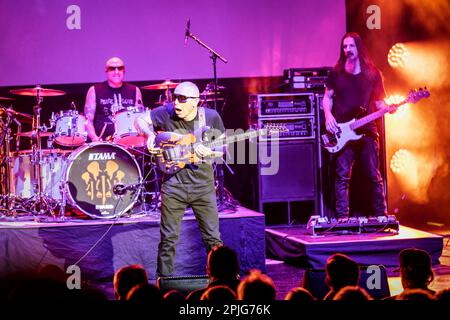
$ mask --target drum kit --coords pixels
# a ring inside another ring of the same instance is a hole
[[[0,217],[17,217],[23,214],[30,215],[37,221],[65,221],[67,217],[66,211],[80,213],[89,218],[111,219],[123,216],[138,205],[143,205],[145,201],[143,194],[148,194],[143,186],[148,184],[143,176],[145,166],[148,162],[143,160],[139,166],[135,155],[149,156],[145,149],[146,142],[133,125],[135,118],[147,111],[143,107],[137,107],[117,112],[113,117],[115,132],[110,141],[87,143],[87,135],[85,125],[86,119],[72,104],[73,110],[64,110],[52,114],[48,126],[41,124],[41,106],[43,98],[64,95],[65,91],[37,87],[11,90],[11,94],[36,97],[33,116],[13,110],[11,106],[15,99],[0,97],[0,178],[2,187],[0,191]],[[141,88],[147,90],[165,90],[166,101],[171,101],[171,90],[179,84],[168,80],[162,83],[149,85]],[[19,150],[19,138],[30,139],[31,149]],[[115,186],[141,186],[125,192],[116,192]],[[212,97],[210,92],[203,92],[201,99],[207,101]],[[21,132],[21,124],[31,125],[31,131]],[[42,138],[48,138],[47,149],[42,147]],[[17,134],[13,132],[14,123],[18,125]],[[152,198],[157,200],[156,189]],[[17,141],[14,149],[13,140]]]

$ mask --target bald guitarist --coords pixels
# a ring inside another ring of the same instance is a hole
[[[161,239],[158,247],[157,270],[157,277],[169,276],[173,274],[176,245],[179,237],[180,228],[183,216],[188,205],[191,205],[198,223],[204,242],[208,251],[218,245],[222,244],[219,231],[219,222],[212,164],[208,161],[193,162],[186,164],[182,169],[164,174],[161,192],[162,202],[160,231]],[[155,133],[163,131],[170,132],[165,142],[170,144],[181,137],[172,133],[185,134],[183,139],[193,137],[192,133],[196,132],[197,139],[215,140],[222,137],[225,130],[221,117],[215,110],[206,108],[198,108],[199,98],[199,89],[193,82],[182,82],[174,90],[174,104],[168,104],[156,108],[143,117],[136,119],[135,124],[136,128],[148,138],[148,147],[151,152],[158,153],[158,146],[153,145]],[[191,157],[200,160],[222,155],[221,151],[215,151],[200,143],[195,145]],[[209,129],[205,132],[200,128],[205,127]],[[157,156],[163,156],[160,152]]]

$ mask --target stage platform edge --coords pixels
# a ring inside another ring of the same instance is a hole
[[[369,265],[380,264],[390,267],[398,266],[398,254],[403,249],[412,247],[425,250],[431,255],[433,265],[437,265],[442,254],[443,246],[443,237],[438,235],[400,225],[398,234],[392,233],[365,233],[350,235],[324,235],[314,236],[307,233],[306,226],[266,227],[266,251],[268,258],[275,259],[297,264],[316,269],[323,269],[329,256],[335,253],[342,253],[349,256],[361,265]]]
[[[157,251],[159,240],[159,215],[144,215],[139,217],[120,218],[115,220],[89,220],[73,219],[63,222],[57,222],[13,221],[0,220],[0,276],[31,269],[37,270],[46,265],[53,264],[65,269],[76,263],[80,267],[82,279],[96,281],[111,281],[115,271],[128,264],[142,264],[146,269],[150,279],[155,279]],[[265,215],[243,207],[238,207],[236,212],[220,212],[219,218],[221,237],[225,245],[237,250],[242,274],[253,268],[257,268],[265,272]],[[207,253],[194,215],[186,215],[183,219],[176,255],[174,276],[206,275],[206,261]],[[78,262],[85,254],[86,256]]]

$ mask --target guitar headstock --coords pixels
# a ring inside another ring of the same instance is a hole
[[[404,103],[416,103],[420,100],[424,98],[428,98],[430,96],[430,92],[428,91],[426,87],[422,88],[416,89],[413,90],[410,90],[407,97],[406,98]]]
[[[284,132],[288,132],[289,130],[286,126],[285,124],[273,123],[267,123],[263,126],[265,127],[262,129],[266,135],[277,135],[280,133]]]

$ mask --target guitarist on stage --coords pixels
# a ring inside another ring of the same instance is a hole
[[[368,114],[382,108],[386,108],[384,102],[385,92],[381,74],[367,55],[366,51],[360,37],[357,33],[346,33],[341,40],[340,58],[328,77],[323,102],[323,106],[325,117],[325,123],[327,131],[334,134],[339,134],[338,124],[349,121],[360,116],[362,111]],[[387,209],[382,179],[379,169],[379,145],[377,128],[375,122],[371,122],[358,129],[357,134],[365,134],[361,139],[349,142],[344,148],[334,155],[335,165],[335,182],[336,214],[338,219],[349,218],[349,186],[353,164],[355,160],[360,161],[367,177],[371,192],[373,216],[383,216],[387,215]]]
[[[176,173],[164,175],[161,190],[161,200],[160,242],[158,247],[157,268],[157,277],[163,277],[173,275],[176,246],[179,236],[180,228],[183,216],[188,205],[191,206],[197,220],[204,242],[208,251],[218,245],[222,244],[219,231],[219,223],[213,169],[210,161],[200,163],[188,164]],[[153,146],[155,132],[167,131],[184,134],[191,133],[206,125],[210,129],[202,134],[205,139],[211,140],[221,137],[225,130],[221,117],[215,110],[207,108],[198,108],[199,98],[199,89],[193,82],[182,82],[174,89],[174,102],[155,108],[145,116],[136,119],[135,125],[140,132],[146,136],[149,141],[148,145],[150,152],[157,152],[157,146]],[[201,144],[195,146],[195,155],[202,159],[223,155]]]

